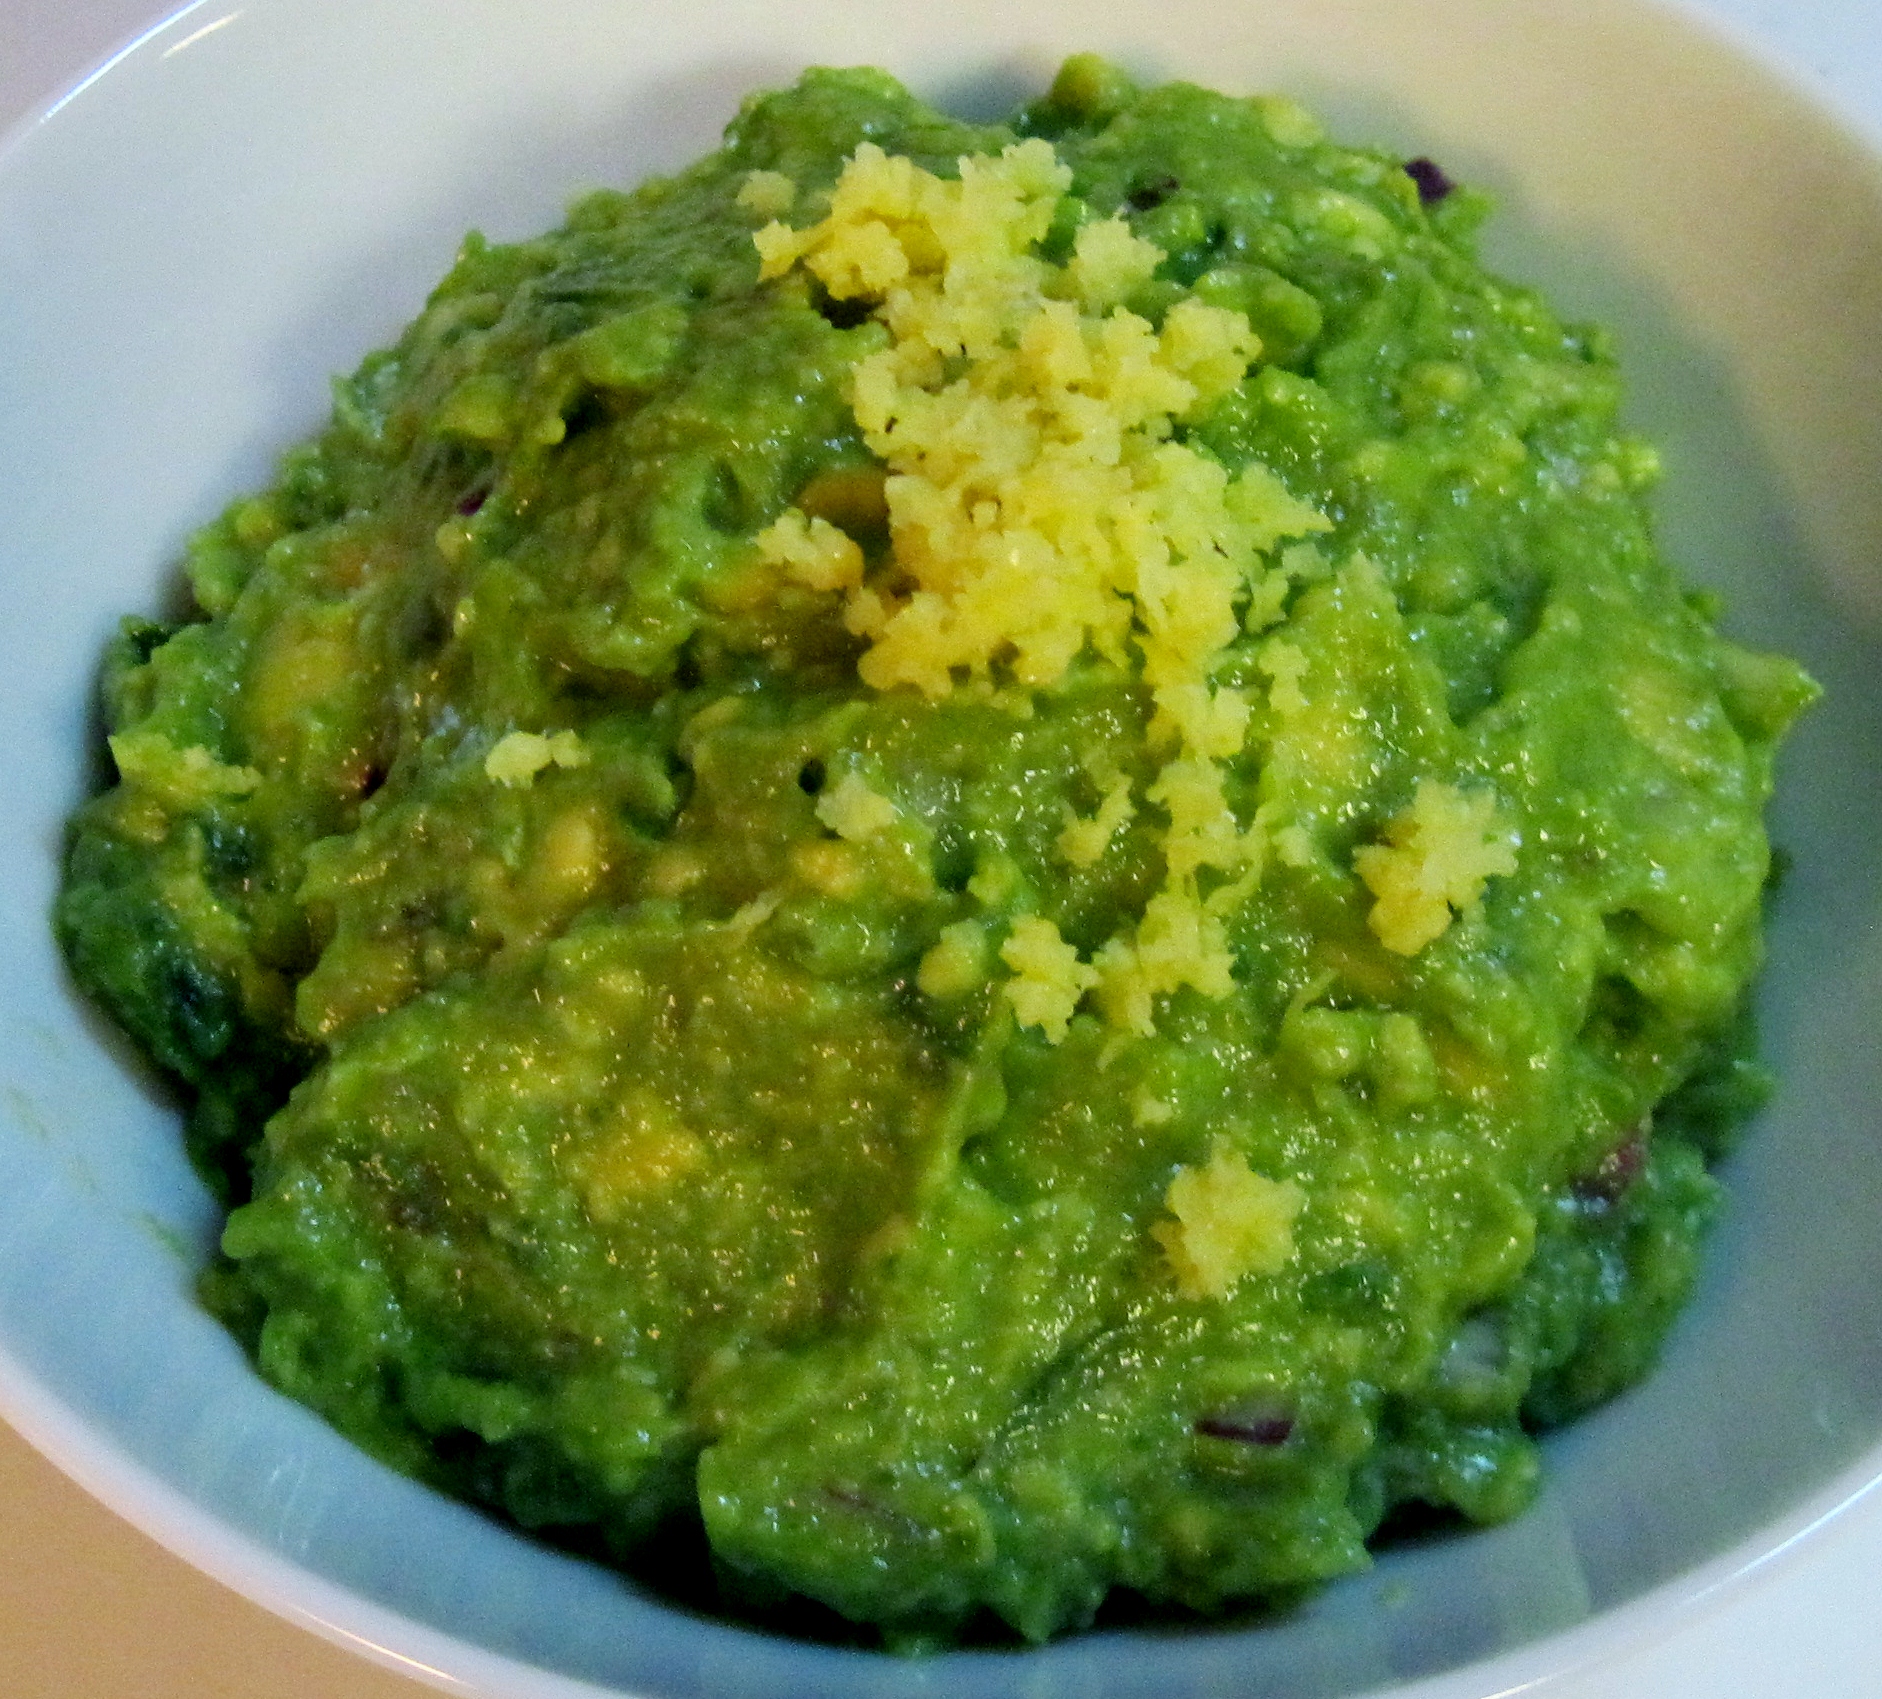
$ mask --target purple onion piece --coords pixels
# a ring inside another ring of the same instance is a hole
[[[1608,1205],[1617,1202],[1640,1176],[1646,1164],[1650,1119],[1643,1119],[1620,1143],[1608,1152],[1591,1172],[1577,1179],[1573,1185],[1574,1194],[1586,1202]]]
[[[1403,168],[1415,184],[1422,205],[1429,206],[1441,201],[1453,191],[1456,185],[1444,170],[1430,158],[1420,156],[1406,162]]]
[[[866,1492],[840,1483],[826,1483],[820,1488],[825,1501],[841,1509],[866,1518],[908,1540],[922,1542],[931,1541],[936,1531]]]
[[[1198,1435],[1258,1447],[1279,1447],[1289,1439],[1296,1424],[1292,1413],[1274,1405],[1252,1405],[1226,1409],[1203,1416],[1194,1423],[1194,1430]]]
[[[463,495],[456,504],[456,512],[463,517],[473,516],[481,509],[491,492],[490,485],[475,485]]]

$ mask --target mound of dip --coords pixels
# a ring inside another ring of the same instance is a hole
[[[1641,1377],[1685,1296],[1720,1192],[1707,1167],[1763,1092],[1745,1017],[1771,860],[1761,820],[1777,739],[1815,689],[1791,662],[1734,646],[1655,550],[1646,503],[1656,456],[1620,431],[1610,345],[1472,257],[1483,201],[1430,165],[1336,145],[1292,102],[1134,85],[1085,57],[1004,128],[955,123],[874,70],[819,71],[745,104],[721,151],[674,177],[581,199],[560,231],[512,246],[471,238],[404,337],[337,385],[331,423],[191,544],[192,619],[126,622],[103,674],[115,783],[76,816],[56,924],[77,978],[188,1094],[190,1150],[232,1210],[202,1292],[272,1381],[389,1463],[584,1552],[705,1575],[723,1606],[795,1628],[843,1618],[898,1646],[1085,1626],[1114,1590],[1201,1612],[1280,1598],[1368,1564],[1368,1541],[1409,1515],[1507,1519],[1536,1491],[1537,1433]]]

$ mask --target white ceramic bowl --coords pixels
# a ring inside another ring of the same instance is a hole
[[[531,3],[522,0],[206,0],[142,42],[0,156],[0,696],[9,730],[0,793],[0,1412],[131,1521],[260,1601],[445,1686],[514,1698],[608,1692],[721,1699],[1235,1695],[1301,1699],[1386,1690],[1433,1699],[1559,1688],[1566,1670],[1671,1623],[1882,1477],[1882,784],[1882,174],[1875,158],[1802,97],[1682,15],[1635,3],[1143,0],[967,0],[930,10],[853,0]],[[816,62],[880,62],[958,110],[1003,111],[1072,49],[1099,48],[1148,73],[1296,94],[1348,137],[1430,156],[1501,195],[1490,259],[1619,330],[1637,423],[1665,449],[1664,540],[1692,576],[1727,592],[1737,635],[1802,655],[1828,689],[1787,753],[1774,830],[1796,861],[1775,925],[1763,1020],[1785,1089],[1729,1171],[1732,1199],[1702,1293],[1651,1383],[1550,1442],[1551,1484],[1534,1512],[1507,1528],[1399,1552],[1264,1629],[1102,1635],[1024,1654],[958,1654],[917,1663],[787,1644],[680,1614],[388,1474],[266,1389],[188,1294],[216,1223],[179,1150],[173,1117],[116,1038],[71,995],[46,932],[63,817],[85,790],[91,669],[117,614],[158,604],[182,538],[322,417],[327,380],[407,319],[469,225],[509,238],[550,224],[572,190],[676,165],[710,147],[741,94]]]

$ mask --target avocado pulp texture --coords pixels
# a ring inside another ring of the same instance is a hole
[[[721,151],[673,177],[581,199],[560,231],[506,247],[472,238],[403,338],[336,384],[331,423],[193,541],[186,565],[200,615],[173,628],[130,620],[106,657],[103,695],[121,778],[76,816],[56,924],[77,978],[190,1095],[190,1150],[233,1209],[203,1292],[272,1381],[392,1465],[614,1562],[687,1549],[722,1606],[803,1627],[808,1599],[898,1646],[1086,1626],[1114,1588],[1196,1611],[1273,1600],[1366,1565],[1368,1539],[1402,1506],[1499,1521],[1535,1491],[1538,1427],[1570,1418],[1642,1376],[1690,1286],[1719,1190],[1707,1166],[1764,1091],[1745,1020],[1770,857],[1761,821],[1777,738],[1813,689],[1790,663],[1733,646],[1656,552],[1645,504],[1654,457],[1620,430],[1609,343],[1474,261],[1480,199],[1428,170],[1329,143],[1297,108],[1174,84],[1144,91],[1083,58],[1006,128],[956,124],[875,71],[820,71],[746,104]],[[750,173],[790,178],[805,226],[862,142],[941,174],[1039,136],[1073,172],[1040,251],[1061,264],[1085,224],[1118,216],[1165,256],[1124,305],[1154,326],[1189,298],[1245,314],[1262,347],[1244,378],[1175,433],[1232,474],[1259,462],[1333,527],[1293,557],[1275,624],[1229,643],[1215,679],[1254,704],[1223,783],[1235,818],[1285,821],[1288,845],[1223,917],[1234,988],[1166,994],[1146,1035],[1082,1005],[1059,1040],[1016,1017],[1001,941],[1036,916],[1086,959],[1141,914],[1167,876],[1149,693],[1139,672],[1083,656],[1050,689],[870,690],[837,599],[764,570],[753,540],[792,506],[838,527],[893,572],[882,480],[845,386],[883,324],[800,273],[760,283]],[[1384,946],[1354,854],[1384,840],[1426,779],[1496,796],[1515,866],[1414,953]],[[1222,1155],[1301,1194],[1284,1266],[1190,1297],[1158,1240],[1176,1176]],[[1060,838],[1125,778],[1133,808],[1094,861],[1069,863]],[[829,799],[852,778],[893,806],[871,830],[838,831]],[[1305,662],[1283,713],[1261,647],[1278,634]]]

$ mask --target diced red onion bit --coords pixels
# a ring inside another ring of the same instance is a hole
[[[1404,169],[1416,185],[1421,203],[1428,206],[1442,200],[1457,186],[1444,170],[1428,157],[1421,156],[1405,162]]]
[[[825,1500],[841,1509],[898,1530],[906,1537],[921,1540],[933,1540],[936,1531],[882,1502],[866,1492],[842,1484],[825,1484],[822,1489]]]
[[[1577,1179],[1572,1186],[1576,1196],[1590,1203],[1611,1204],[1618,1201],[1639,1177],[1647,1161],[1647,1142],[1652,1120],[1649,1116],[1635,1126],[1621,1142],[1606,1154],[1592,1172]]]
[[[463,517],[473,516],[481,509],[491,492],[491,486],[484,484],[471,487],[456,504],[456,512]]]
[[[1194,1431],[1199,1435],[1258,1447],[1277,1447],[1287,1442],[1296,1424],[1293,1414],[1277,1406],[1259,1405],[1224,1410],[1203,1416],[1194,1423]]]

